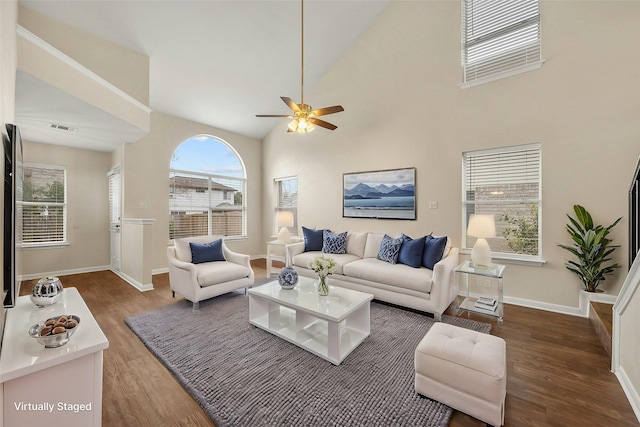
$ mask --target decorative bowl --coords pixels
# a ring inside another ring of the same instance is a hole
[[[43,307],[57,303],[62,296],[64,289],[58,277],[47,277],[39,280],[34,286],[30,298],[33,303],[39,307]]]
[[[286,267],[281,270],[278,276],[278,281],[280,285],[283,289],[293,289],[298,281],[298,273],[294,268],[290,267]]]
[[[80,322],[80,317],[73,315],[63,315],[49,318],[44,321],[31,326],[29,330],[29,335],[45,346],[45,348],[54,348],[62,346],[68,343],[71,337],[75,332],[79,326]],[[58,333],[54,333],[57,329]]]

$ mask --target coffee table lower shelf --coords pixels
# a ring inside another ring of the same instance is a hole
[[[312,353],[330,362],[335,365],[339,365],[370,333],[369,304],[365,304],[341,321],[336,322],[321,318],[314,314],[283,306],[275,302],[249,294],[249,319],[250,323]]]

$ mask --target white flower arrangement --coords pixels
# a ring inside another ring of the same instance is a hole
[[[334,268],[336,267],[336,263],[333,259],[329,257],[325,257],[324,255],[320,255],[315,258],[309,263],[309,267],[321,277],[325,277],[333,273]]]

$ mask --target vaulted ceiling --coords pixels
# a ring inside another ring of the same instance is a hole
[[[277,119],[256,118],[254,114],[286,114],[290,112],[279,96],[287,96],[299,103],[300,93],[301,2],[296,0],[269,0],[247,1],[243,0],[167,1],[102,1],[88,0],[22,1],[18,4],[150,57],[149,107],[154,110],[252,137],[262,139],[275,126],[282,123]],[[307,92],[374,21],[392,0],[360,0],[354,1],[308,0],[304,2],[305,28],[305,102]],[[33,97],[38,91],[28,85],[32,79],[20,78],[17,87],[17,113],[35,101]],[[341,99],[325,99],[322,103],[339,104]],[[70,99],[66,99],[67,111],[73,112]],[[84,110],[84,116],[98,115]],[[87,106],[80,103],[75,108],[82,109]],[[333,122],[338,125],[340,120],[337,115]]]

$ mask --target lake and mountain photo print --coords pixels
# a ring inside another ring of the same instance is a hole
[[[343,174],[343,217],[391,219],[407,219],[416,220],[415,199],[415,168],[405,168],[390,170],[348,173]]]

